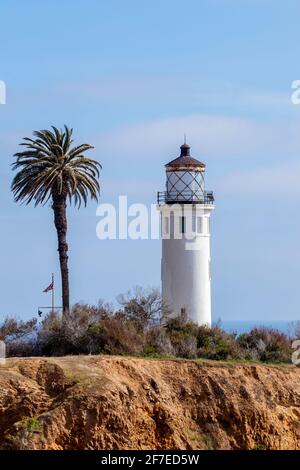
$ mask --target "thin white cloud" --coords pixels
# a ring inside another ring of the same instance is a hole
[[[300,178],[300,162],[294,162],[269,168],[257,168],[252,170],[235,172],[228,175],[218,182],[218,191],[226,194],[235,195],[243,195],[255,198],[259,198],[263,197],[267,198],[274,197],[278,197],[283,200],[286,198],[294,196],[299,198],[300,194],[300,186],[299,182]]]
[[[69,82],[59,85],[57,92],[63,92],[64,96],[71,96],[72,100],[85,99],[106,103],[122,105],[127,104],[140,106],[148,104],[152,105],[156,104],[160,107],[167,104],[186,105],[212,108],[221,107],[228,107],[238,109],[278,109],[290,106],[290,90],[287,86],[286,91],[250,88],[236,83],[220,80],[191,76],[143,75],[114,75],[100,77],[91,81]]]
[[[224,158],[256,159],[261,157],[268,158],[273,161],[279,158],[293,158],[300,154],[300,121],[296,120],[292,123],[285,121],[258,121],[236,117],[205,115],[190,115],[192,116],[175,117],[134,124],[117,129],[98,138],[99,147],[106,153],[120,160],[139,161],[154,159],[164,161],[178,152],[178,146],[182,143],[184,134],[187,133],[187,140],[191,144],[193,152],[199,159],[203,156],[215,159]]]
[[[298,156],[300,152],[300,122],[270,121],[258,121],[236,117],[197,115],[156,120],[123,127],[101,137],[99,146],[109,156],[110,162],[122,169],[115,181],[111,180],[107,187],[110,193],[123,191],[127,193],[149,195],[163,183],[155,175],[161,176],[162,164],[178,154],[179,146],[182,142],[184,132],[187,132],[187,140],[192,146],[192,154],[209,164],[210,171],[209,175],[210,183],[220,193],[231,195],[244,195],[252,198],[263,197],[282,197],[290,195],[300,195],[300,165]],[[133,175],[143,175],[143,183],[139,185],[137,179],[132,182],[128,176],[128,168],[133,168]],[[147,165],[151,165],[148,172]]]

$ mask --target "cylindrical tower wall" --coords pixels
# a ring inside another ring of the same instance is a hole
[[[162,262],[161,266],[162,294],[167,316],[175,317],[185,312],[188,319],[200,325],[211,325],[211,283],[210,238],[210,214],[213,206],[202,206],[199,216],[199,211],[195,212],[190,204],[188,208],[183,204],[170,212],[170,205],[160,206],[162,217],[163,236],[162,245]],[[187,233],[188,227],[192,228],[193,234]],[[178,227],[176,231],[176,219]],[[184,216],[184,223],[181,221]]]

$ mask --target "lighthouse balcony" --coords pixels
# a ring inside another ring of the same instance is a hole
[[[214,202],[214,196],[212,191],[206,191],[202,192],[196,191],[197,192],[189,191],[184,191],[180,192],[176,191],[167,192],[166,190],[162,192],[158,192],[157,197],[157,201],[158,205],[167,204],[185,203],[198,204],[205,204],[212,205]]]

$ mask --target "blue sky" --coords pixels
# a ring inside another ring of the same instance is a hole
[[[7,84],[7,104],[0,107],[0,138],[1,282],[0,317],[11,314],[26,318],[35,314],[38,305],[49,304],[50,299],[42,291],[50,281],[52,270],[59,279],[56,239],[50,206],[39,208],[16,206],[9,191],[12,176],[10,164],[22,136],[31,135],[32,130],[66,123],[73,127],[77,141],[85,141],[95,145],[93,156],[102,163],[102,202],[114,202],[119,194],[128,194],[132,202],[155,202],[156,192],[164,188],[164,163],[177,156],[185,131],[194,155],[207,164],[206,187],[215,191],[216,203],[212,226],[213,318],[227,320],[294,320],[299,318],[300,296],[299,210],[300,196],[300,106],[291,105],[291,82],[300,78],[298,54],[300,5],[296,0],[225,0],[151,1],[115,0],[33,1],[2,0],[0,8],[0,78]],[[69,210],[69,234],[72,301],[96,302],[100,299],[114,301],[117,294],[137,285],[160,285],[160,241],[99,241],[96,237],[96,204],[90,204],[87,210]]]

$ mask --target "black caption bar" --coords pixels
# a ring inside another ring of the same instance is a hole
[[[165,466],[196,466],[200,469],[204,469],[204,465],[218,465],[219,469],[230,468],[230,469],[237,468],[243,470],[247,467],[251,468],[258,463],[268,466],[273,463],[278,466],[282,465],[284,469],[289,465],[298,464],[300,455],[297,451],[0,451],[0,457],[1,469],[5,469],[4,465],[20,465],[23,469],[28,467],[32,470],[36,468],[41,469],[42,464],[50,465],[63,464],[68,465],[72,464],[82,466],[85,470],[87,465],[92,465],[93,470],[109,468],[110,467],[120,467],[126,469],[134,469],[142,466],[146,468]]]

